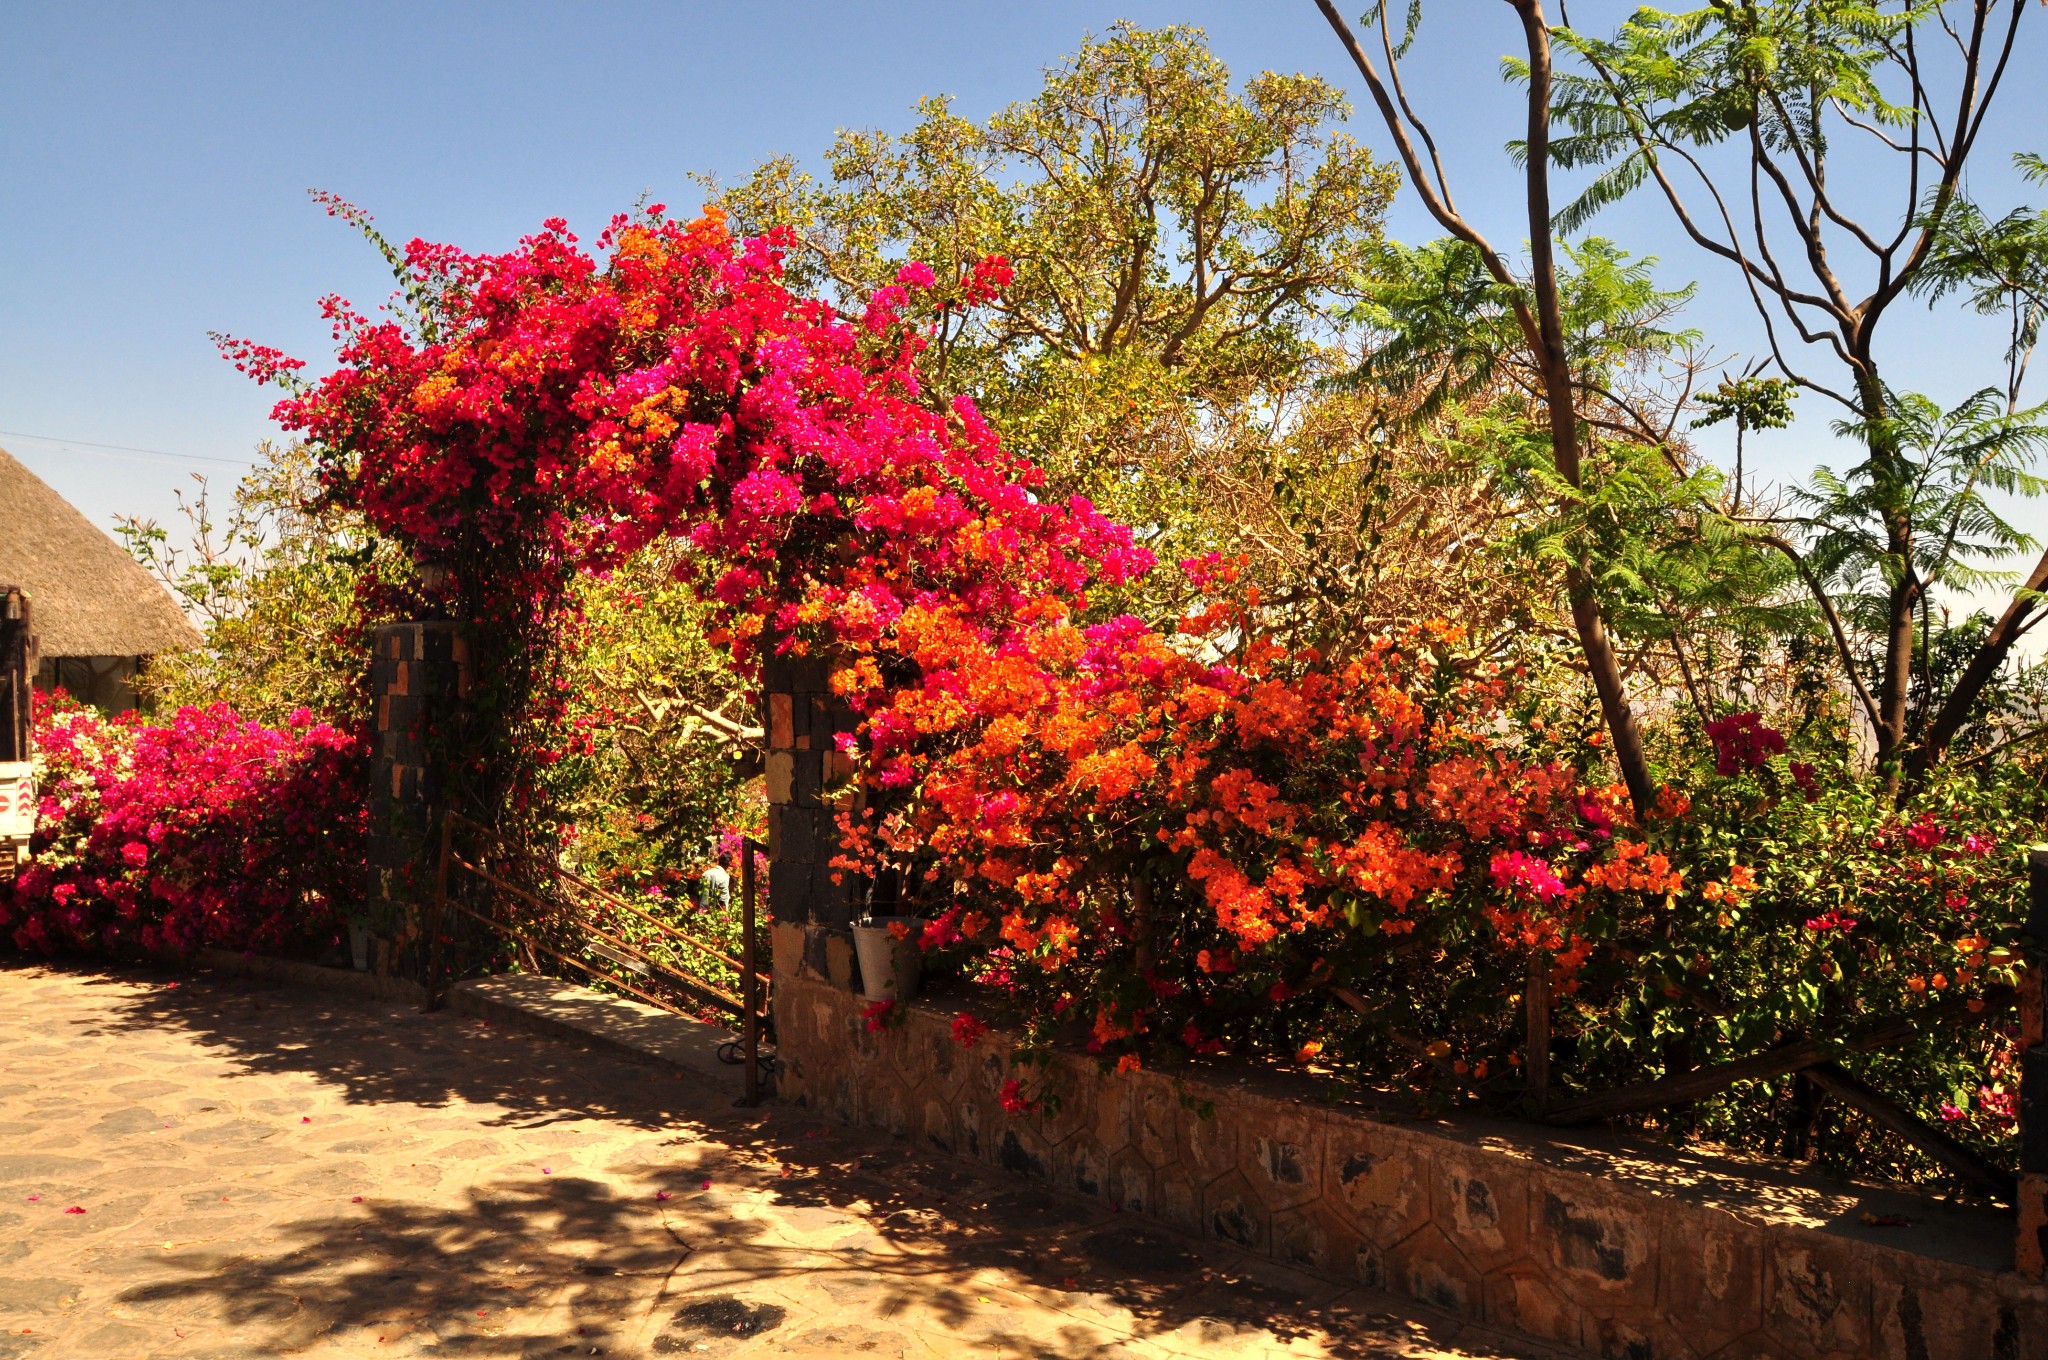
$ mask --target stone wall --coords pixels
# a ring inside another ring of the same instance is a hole
[[[1506,1123],[1396,1122],[1365,1108],[1324,1104],[1304,1080],[1252,1070],[1110,1073],[1082,1054],[1057,1056],[1047,1071],[1061,1098],[1056,1112],[1010,1116],[998,1092],[1013,1075],[1037,1085],[1042,1069],[1012,1067],[1009,1044],[994,1032],[966,1051],[950,1038],[951,1007],[919,1002],[899,1027],[868,1033],[839,950],[822,950],[787,923],[776,925],[774,994],[782,1098],[836,1119],[886,1130],[1329,1276],[1359,1281],[1615,1360],[1750,1360],[1755,1357],[1933,1360],[2035,1360],[2048,1355],[2048,1289],[2010,1273],[2011,1219],[1897,1193],[1803,1178],[1772,1164],[1689,1154]]]

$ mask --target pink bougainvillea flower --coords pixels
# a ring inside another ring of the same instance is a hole
[[[665,1190],[656,1192],[654,1198],[658,1201],[666,1201],[672,1198],[671,1193]]]
[[[1714,745],[1716,774],[1730,776],[1762,766],[1770,756],[1783,754],[1787,749],[1783,733],[1764,724],[1759,713],[1751,711],[1727,715],[1705,723],[1705,731]]]
[[[1036,1111],[1039,1107],[1038,1101],[1024,1095],[1021,1081],[1015,1077],[1006,1081],[999,1092],[999,1100],[1004,1110],[1013,1115],[1022,1115]]]
[[[73,1215],[84,1215],[87,1211],[81,1206],[74,1205],[66,1208],[63,1213]]]
[[[1552,901],[1565,894],[1566,886],[1547,862],[1518,850],[1496,854],[1490,861],[1489,874],[1496,887],[1521,892],[1544,902]]]
[[[1942,843],[1946,836],[1946,829],[1933,819],[1931,815],[1924,815],[1904,830],[1903,835],[1908,844],[1919,850],[1930,850]]]

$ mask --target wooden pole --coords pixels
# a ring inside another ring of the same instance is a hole
[[[1547,953],[1537,949],[1530,954],[1524,998],[1526,1031],[1524,1062],[1528,1090],[1538,1118],[1544,1114],[1548,1101],[1549,1071],[1549,1055],[1551,1043],[1551,960]]]
[[[750,1108],[759,1104],[758,1040],[759,1036],[759,983],[756,971],[756,882],[753,840],[743,835],[741,843],[742,944],[741,948],[742,1026],[745,1067],[745,1105]]]
[[[2029,908],[2020,942],[2023,958],[2020,1004],[2019,1190],[2015,1269],[2035,1281],[2048,1277],[2048,1046],[2044,1046],[2044,969],[2048,964],[2048,845],[2035,845],[2028,854]]]

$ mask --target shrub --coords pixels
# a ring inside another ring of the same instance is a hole
[[[0,929],[23,949],[103,948],[131,942],[153,951],[184,953],[205,946],[270,950],[320,941],[336,928],[336,907],[360,890],[365,860],[364,742],[299,710],[277,730],[244,719],[225,704],[181,708],[163,725],[148,724],[126,714],[112,720],[64,700],[38,698],[36,721],[41,802],[30,864],[0,897]]]

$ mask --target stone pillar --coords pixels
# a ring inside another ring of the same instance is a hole
[[[417,935],[416,906],[431,889],[438,845],[435,817],[446,779],[436,766],[454,732],[459,703],[469,689],[469,648],[454,622],[443,620],[382,625],[375,630],[371,678],[374,735],[369,810],[369,871],[363,908],[353,919],[369,924],[373,938],[372,968],[379,973],[417,972],[417,960],[405,958],[402,951]]]
[[[851,924],[861,888],[852,875],[833,869],[831,862],[839,849],[837,814],[852,805],[853,791],[841,789],[853,772],[853,758],[839,752],[834,738],[857,727],[856,717],[830,688],[831,662],[818,656],[767,658],[763,668],[763,726],[767,736],[766,787],[768,801],[769,909],[775,936],[775,966],[779,975],[798,967],[844,986],[852,985]]]

